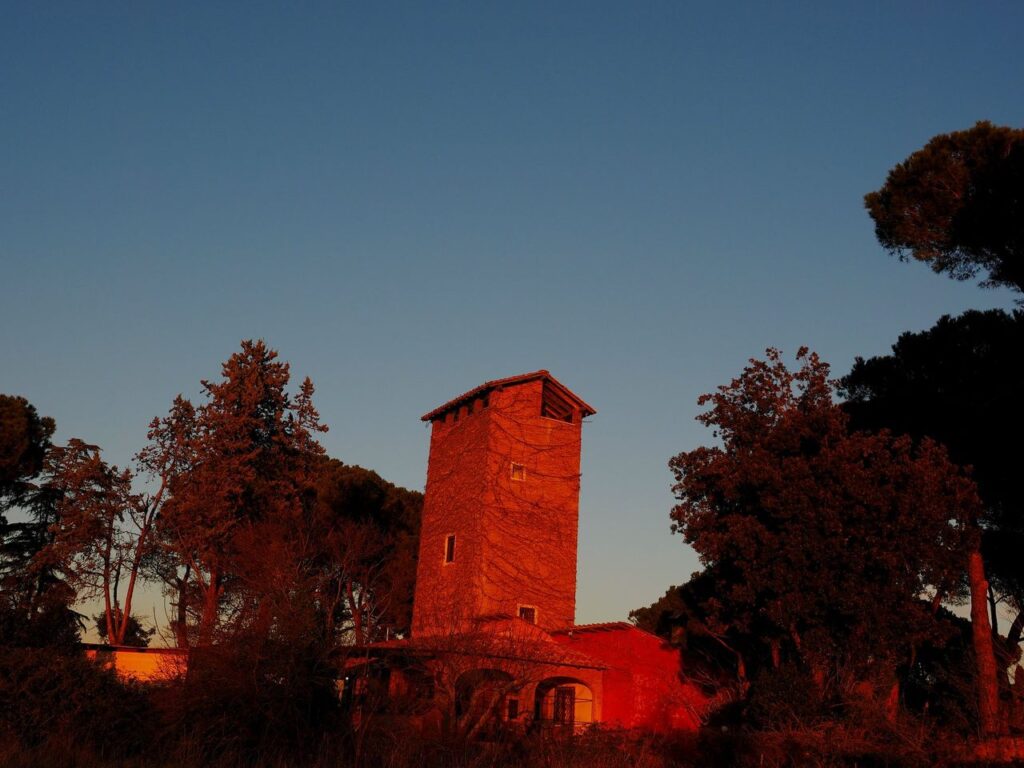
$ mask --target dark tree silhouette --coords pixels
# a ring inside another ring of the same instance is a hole
[[[51,418],[39,416],[35,408],[25,398],[0,394],[0,517],[6,504],[14,503],[20,494],[27,490],[24,484],[40,473],[55,427],[55,422]]]
[[[941,597],[956,586],[964,569],[978,506],[975,487],[946,456],[939,444],[881,433],[850,433],[845,413],[833,403],[827,365],[803,349],[798,355],[802,368],[789,372],[776,349],[768,351],[767,361],[753,360],[737,379],[699,401],[711,407],[699,417],[723,443],[682,453],[671,460],[679,503],[672,512],[674,524],[715,574],[715,594],[704,602],[707,630],[723,639],[734,633],[756,637],[768,649],[773,667],[793,660],[809,669],[825,698],[867,683],[887,699],[899,665],[906,664],[920,644],[937,641],[935,614]],[[925,592],[937,595],[932,607],[919,598]]]
[[[147,463],[170,467],[166,480],[168,494],[156,522],[161,548],[173,556],[162,561],[165,577],[181,586],[176,596],[181,618],[194,617],[196,642],[205,647],[213,642],[223,618],[229,618],[234,630],[258,625],[265,632],[282,616],[274,616],[275,609],[285,610],[297,604],[287,598],[288,589],[300,589],[294,569],[309,542],[301,536],[312,507],[315,469],[323,453],[315,434],[325,430],[312,403],[313,385],[307,378],[294,398],[287,392],[290,370],[263,341],[243,341],[241,349],[223,365],[221,381],[203,381],[205,402],[196,408],[179,396],[167,418],[152,422],[149,447],[140,455]],[[179,643],[187,641],[186,627],[177,627]]]
[[[146,496],[133,492],[133,473],[108,464],[102,458],[98,447],[73,438],[64,446],[53,446],[47,455],[45,488],[54,500],[55,517],[49,528],[49,542],[38,554],[33,568],[50,567],[61,573],[80,601],[98,597],[103,601],[104,635],[112,644],[125,644],[131,625],[139,622],[132,614],[133,597],[140,574],[142,558],[149,544],[147,536],[151,526],[153,509]]]
[[[986,275],[985,286],[1006,286],[1024,292],[1024,130],[998,126],[981,121],[971,129],[937,136],[890,171],[884,187],[865,196],[865,204],[875,224],[878,241],[888,250],[903,260],[910,256],[928,263],[935,272],[945,272],[956,279],[969,279],[980,272]]]
[[[672,586],[668,588],[664,595],[649,605],[629,611],[629,618],[634,625],[650,633],[659,635],[667,640],[671,640],[673,622],[688,609],[688,605],[683,593],[684,586]]]
[[[356,645],[397,633],[407,633],[410,626],[416,569],[422,494],[392,485],[372,471],[328,458],[318,469],[316,530],[321,550],[318,559],[317,588],[329,632],[350,632]]]
[[[998,629],[997,600],[1003,603],[1017,615],[1007,631],[1003,665],[1017,661],[1024,627],[1024,575],[1021,571],[1019,554],[1024,544],[1024,489],[1019,480],[1019,455],[1012,447],[1024,431],[1024,405],[1020,398],[1020,383],[1024,378],[1024,312],[1007,313],[993,309],[987,312],[969,311],[957,317],[944,316],[929,331],[902,334],[889,355],[857,359],[850,373],[842,379],[841,388],[847,399],[844,405],[855,427],[863,429],[885,428],[920,439],[930,437],[946,445],[953,461],[972,470],[984,506],[982,550],[991,581],[991,622]]]
[[[136,616],[131,615],[124,622],[126,626],[124,633],[118,641],[117,637],[112,641],[108,632],[108,621],[105,612],[93,617],[97,633],[103,642],[114,642],[119,645],[138,647],[147,647],[151,639],[156,632],[155,628],[143,626]],[[122,616],[116,614],[114,621],[120,625]]]
[[[76,595],[56,567],[38,562],[38,556],[53,540],[52,527],[57,520],[59,495],[42,474],[52,448],[50,440],[56,428],[52,418],[39,416],[35,408],[24,398],[0,394],[0,644],[71,647],[78,641],[79,617],[71,608]],[[9,523],[6,513],[16,508],[22,512],[22,519]]]
[[[640,628],[662,637],[683,654],[686,674],[693,682],[704,685],[708,695],[714,695],[722,705],[733,699],[743,699],[749,691],[751,675],[757,673],[759,667],[772,664],[771,647],[761,641],[773,631],[771,625],[759,619],[748,629],[741,629],[731,614],[731,606],[719,599],[720,585],[735,582],[735,576],[729,573],[730,566],[726,564],[713,564],[695,574],[683,585],[670,587],[663,596],[650,605],[629,612],[630,619]]]

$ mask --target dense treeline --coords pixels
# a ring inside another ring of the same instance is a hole
[[[34,749],[55,740],[113,758],[141,752],[143,744],[160,743],[164,752],[198,760],[243,760],[281,753],[297,758],[330,747],[347,732],[336,694],[337,671],[347,649],[407,630],[410,621],[421,496],[386,482],[373,472],[326,457],[315,436],[322,431],[308,378],[291,396],[289,369],[263,342],[247,342],[224,364],[220,380],[203,382],[203,401],[196,405],[178,396],[166,416],[154,419],[132,470],[108,465],[98,447],[76,438],[61,446],[52,443],[55,425],[23,397],[0,396],[0,522],[3,526],[0,556],[0,696],[7,703],[0,724],[7,749]],[[95,623],[100,638],[114,645],[146,645],[158,632],[132,609],[142,584],[163,589],[174,617],[155,639],[190,652],[188,675],[143,690],[86,661],[78,641],[88,622],[82,606],[99,605]]]
[[[96,622],[100,635],[115,645],[143,644],[152,632],[132,611],[140,581],[163,586],[175,614],[165,640],[181,648],[203,647],[248,634],[276,637],[314,633],[326,647],[369,641],[408,628],[421,495],[391,485],[372,472],[327,458],[315,438],[324,428],[312,404],[313,386],[307,378],[294,398],[288,395],[289,367],[261,342],[245,342],[223,367],[223,380],[203,382],[205,401],[198,407],[178,396],[167,415],[151,422],[148,443],[137,455],[135,472],[107,464],[98,447],[76,438],[61,447],[50,443],[55,426],[22,397],[0,396],[4,431],[2,511],[5,515],[2,560],[5,599],[4,642],[27,632],[52,609],[73,629],[80,617],[60,608],[95,599],[103,609]],[[53,632],[39,631],[37,641],[49,644]]]

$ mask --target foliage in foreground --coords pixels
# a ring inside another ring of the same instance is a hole
[[[848,714],[844,721],[815,720],[802,698],[808,681],[778,679],[775,692],[763,687],[749,706],[775,712],[776,719],[753,726],[727,721],[729,712],[699,732],[658,735],[596,728],[570,739],[563,731],[494,732],[484,740],[424,735],[405,718],[384,713],[361,724],[339,708],[330,675],[302,650],[238,645],[198,660],[186,678],[145,686],[128,683],[79,655],[36,649],[0,648],[0,764],[13,768],[78,765],[84,768],[169,768],[265,766],[269,768],[506,768],[587,766],[591,768],[680,768],[816,766],[906,766],[949,765],[949,747],[924,720],[911,717],[890,718],[870,706]],[[792,706],[793,719],[777,718],[786,701]]]

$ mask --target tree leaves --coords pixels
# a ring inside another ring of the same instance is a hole
[[[722,446],[683,452],[670,460],[678,503],[671,514],[675,527],[697,551],[708,570],[717,576],[716,600],[705,603],[708,621],[728,631],[754,633],[762,643],[780,643],[785,653],[817,669],[844,667],[852,676],[867,674],[870,664],[892,667],[935,629],[923,594],[952,588],[964,562],[965,524],[975,517],[978,502],[973,485],[947,458],[944,449],[929,440],[917,446],[908,438],[848,431],[846,415],[834,402],[828,366],[804,349],[798,355],[799,369],[789,371],[777,350],[769,349],[765,360],[752,360],[741,375],[701,401],[709,407],[698,419],[720,433]]]
[[[983,120],[969,130],[936,136],[925,146],[892,169],[882,188],[865,196],[865,205],[875,223],[876,236],[883,247],[904,260],[911,256],[930,265],[935,272],[944,272],[959,280],[969,279],[980,272],[987,273],[986,286],[1004,286],[1024,292],[1024,130],[1000,127]]]

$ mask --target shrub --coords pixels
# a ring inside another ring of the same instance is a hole
[[[88,660],[79,653],[62,653],[52,649],[0,647],[0,734],[9,751],[47,751],[57,744],[72,745],[75,750],[102,758],[119,758],[142,753],[151,732],[151,721],[145,695],[139,686],[119,680],[115,674]]]

